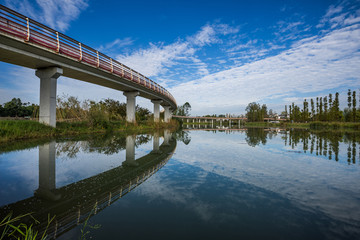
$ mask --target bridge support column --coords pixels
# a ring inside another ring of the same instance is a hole
[[[164,110],[165,108],[164,117],[164,122],[168,123],[169,122],[170,122],[172,116],[170,108],[172,107],[170,106],[163,106]]]
[[[50,67],[43,69],[39,69],[35,71],[36,76],[40,78],[40,101],[39,118],[39,122],[49,125],[56,128],[56,98],[57,78],[63,74],[63,69],[56,67]]]
[[[51,142],[41,146],[39,146],[39,189],[48,190],[52,190],[56,188],[55,169],[55,141]]]
[[[162,102],[162,100],[151,100],[151,101],[154,105],[154,122],[159,122],[160,120],[160,105]]]
[[[127,97],[126,114],[126,118],[127,122],[130,122],[135,123],[136,121],[135,114],[136,100],[136,96],[140,95],[139,94],[139,92],[137,91],[133,92],[124,92],[123,94]]]
[[[171,136],[171,135],[170,131],[166,129],[165,131],[164,129],[164,141],[163,145],[165,146],[169,145],[170,140]]]
[[[56,152],[55,141],[39,146],[39,188],[35,191],[35,195],[50,200],[57,200],[62,196],[54,191],[56,189],[56,171],[55,154]]]
[[[152,153],[160,153],[159,146],[159,133],[157,132],[155,132],[153,136],[153,149]]]
[[[128,166],[137,166],[138,164],[135,160],[135,142],[136,136],[134,135],[128,135],[126,138],[126,156],[124,164]]]

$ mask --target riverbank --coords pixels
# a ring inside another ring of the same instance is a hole
[[[292,128],[301,128],[317,130],[360,130],[360,123],[350,122],[319,122],[301,123],[279,122],[280,123],[258,122],[245,122],[240,126],[249,127],[271,127]],[[211,125],[211,122],[196,122],[194,123],[183,123],[183,125]],[[226,121],[223,125],[224,126],[228,126]],[[219,126],[218,124],[215,126]]]
[[[58,122],[56,128],[51,127],[40,123],[36,121],[26,120],[0,120],[0,142],[7,142],[25,139],[52,137],[83,134],[123,131],[130,132],[141,132],[149,130],[154,130],[167,128],[174,129],[178,127],[177,121],[173,120],[169,123],[157,123],[150,121],[141,122],[134,124],[128,123],[125,121],[112,121],[104,122],[100,125],[93,125],[86,121],[74,122]]]
[[[345,130],[360,130],[360,123],[348,122],[319,122],[301,123],[297,123],[283,122],[277,123],[257,122],[246,122],[245,125],[247,127],[272,127],[293,128],[306,128],[314,130]]]

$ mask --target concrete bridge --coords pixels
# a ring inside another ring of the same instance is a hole
[[[55,158],[56,152],[55,141],[50,142],[39,146],[39,188],[35,191],[34,196],[23,200],[0,207],[0,213],[1,219],[10,212],[13,212],[13,217],[27,213],[32,212],[32,216],[40,222],[40,225],[34,225],[34,228],[39,231],[40,235],[46,229],[48,214],[55,217],[47,230],[47,234],[50,239],[54,239],[85,221],[87,217],[98,213],[123,197],[149,178],[166,164],[173,154],[176,148],[176,141],[168,130],[164,130],[163,134],[158,133],[153,136],[153,151],[147,155],[135,160],[135,135],[130,135],[126,137],[126,159],[120,166],[83,180],[64,186],[60,188],[56,188],[55,174],[56,170],[55,165]],[[159,138],[162,134],[164,138],[163,142],[159,147]],[[25,222],[33,222],[32,218],[22,219]]]
[[[154,120],[159,122],[160,116],[160,105],[165,109],[164,121],[167,122],[171,119],[171,112],[177,108],[176,102],[173,96],[163,87],[136,71],[99,52],[94,49],[63,34],[14,11],[0,4],[0,61],[35,69],[35,74],[40,80],[40,112],[39,121],[54,127],[56,126],[56,94],[57,80],[60,76],[64,76],[118,90],[123,92],[127,99],[127,122],[135,122],[135,115],[136,97],[140,96],[151,100],[154,105]]]

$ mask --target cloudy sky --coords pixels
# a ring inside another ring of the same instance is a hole
[[[345,106],[347,89],[360,90],[360,0],[310,0],[281,0],[232,0],[214,1],[210,0],[118,1],[80,0],[0,0],[0,3],[36,20],[106,54],[151,78],[169,90],[180,105],[188,101],[192,107],[192,115],[217,114],[229,113],[234,114],[245,113],[245,107],[251,102],[264,103],[279,113],[284,110],[284,104],[300,103],[305,99],[340,92],[343,107]],[[34,70],[0,62],[0,105],[14,97],[35,103],[39,101],[39,80],[35,77]],[[109,98],[126,101],[121,92],[62,77],[58,81],[57,95],[72,95],[82,100],[87,99],[98,100]],[[138,102],[141,106],[153,109],[149,100],[138,98]]]

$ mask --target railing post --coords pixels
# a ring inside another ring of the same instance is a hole
[[[57,48],[56,52],[59,53],[60,49],[59,35],[57,31],[56,33],[57,41]]]
[[[80,54],[79,61],[82,61],[82,49],[80,41],[79,44],[79,50]]]
[[[28,42],[30,39],[30,30],[29,23],[30,25],[29,20],[29,18],[26,18],[27,24],[27,37],[25,41]]]

